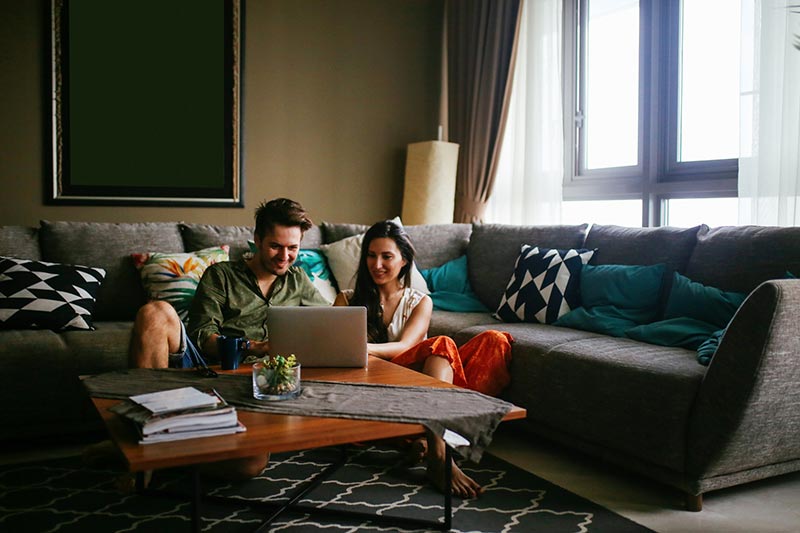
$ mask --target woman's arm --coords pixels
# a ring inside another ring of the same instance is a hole
[[[404,352],[425,339],[429,325],[432,312],[432,300],[426,294],[414,308],[402,332],[401,337],[398,341],[377,344],[373,343],[368,343],[368,353],[377,357],[388,360]]]

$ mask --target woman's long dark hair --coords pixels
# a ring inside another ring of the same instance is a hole
[[[367,324],[369,341],[375,343],[383,343],[388,341],[388,332],[383,320],[382,310],[377,286],[371,276],[367,264],[367,256],[370,244],[376,238],[390,238],[395,242],[406,264],[401,269],[398,276],[404,287],[409,287],[411,280],[411,268],[414,262],[415,250],[407,234],[401,226],[390,220],[377,222],[367,230],[362,241],[361,252],[354,291],[350,304],[363,306],[367,307]]]

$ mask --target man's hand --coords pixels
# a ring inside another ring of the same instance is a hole
[[[257,341],[251,340],[249,349],[243,352],[248,355],[261,356],[267,355],[269,351],[269,341]]]

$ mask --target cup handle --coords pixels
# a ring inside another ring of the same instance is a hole
[[[250,348],[251,343],[249,339],[242,339],[241,341],[240,350],[245,351],[245,350],[249,350]]]

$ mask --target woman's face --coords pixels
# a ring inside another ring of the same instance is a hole
[[[366,261],[369,272],[374,282],[379,286],[398,279],[400,271],[407,263],[394,240],[390,238],[376,238],[371,241],[368,248]]]

